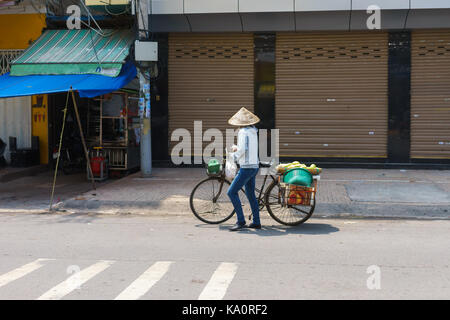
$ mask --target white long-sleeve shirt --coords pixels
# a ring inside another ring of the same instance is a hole
[[[237,151],[233,153],[233,159],[239,164],[241,168],[259,168],[258,146],[258,142],[257,129],[253,126],[248,126],[240,129],[238,133],[238,138]]]

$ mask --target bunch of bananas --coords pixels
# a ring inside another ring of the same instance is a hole
[[[309,167],[305,164],[300,163],[297,161],[293,161],[295,162],[287,163],[280,163],[276,168],[276,169],[278,173],[282,174],[291,169],[298,168],[302,168],[307,170],[313,175],[317,175],[321,173],[322,169],[317,167],[315,164],[311,164]]]

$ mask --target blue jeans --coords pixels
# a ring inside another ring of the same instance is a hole
[[[253,169],[245,168],[247,169],[240,168],[237,174],[229,188],[227,193],[233,205],[237,215],[237,223],[242,225],[245,224],[245,218],[243,213],[242,206],[238,193],[241,189],[241,188],[245,186],[245,192],[250,204],[253,216],[253,223],[260,224],[259,206],[255,194],[255,179],[257,174],[259,170],[258,168]]]

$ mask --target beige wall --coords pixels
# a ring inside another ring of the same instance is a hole
[[[31,97],[21,97],[17,98],[0,99],[0,137],[8,146],[5,157],[9,163],[10,159],[9,154],[9,137],[12,136],[17,137],[17,148],[31,148]]]

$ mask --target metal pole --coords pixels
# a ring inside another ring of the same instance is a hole
[[[53,181],[51,195],[49,211],[50,212],[52,211],[52,207],[53,203],[56,181],[59,165],[61,152],[62,144],[64,133],[66,118],[67,114],[70,91],[67,94],[66,103],[65,107],[63,111],[64,112],[63,119],[62,127],[60,135],[58,151],[58,154],[56,164]]]
[[[78,125],[82,142],[83,147],[86,159],[87,165],[91,178],[91,179],[93,190],[96,190],[95,178],[94,177],[90,163],[90,160],[88,151],[87,146],[85,142],[84,136],[78,110],[74,92],[71,87],[71,89],[73,104]]]
[[[139,76],[140,82],[140,98],[139,102],[141,135],[140,144],[141,166],[141,174],[143,177],[150,176],[152,172],[151,134],[150,95],[150,74],[149,67],[145,65],[145,68],[141,68]],[[149,12],[150,0],[140,0],[136,2],[138,6],[136,14],[139,30],[139,40],[149,40]]]

